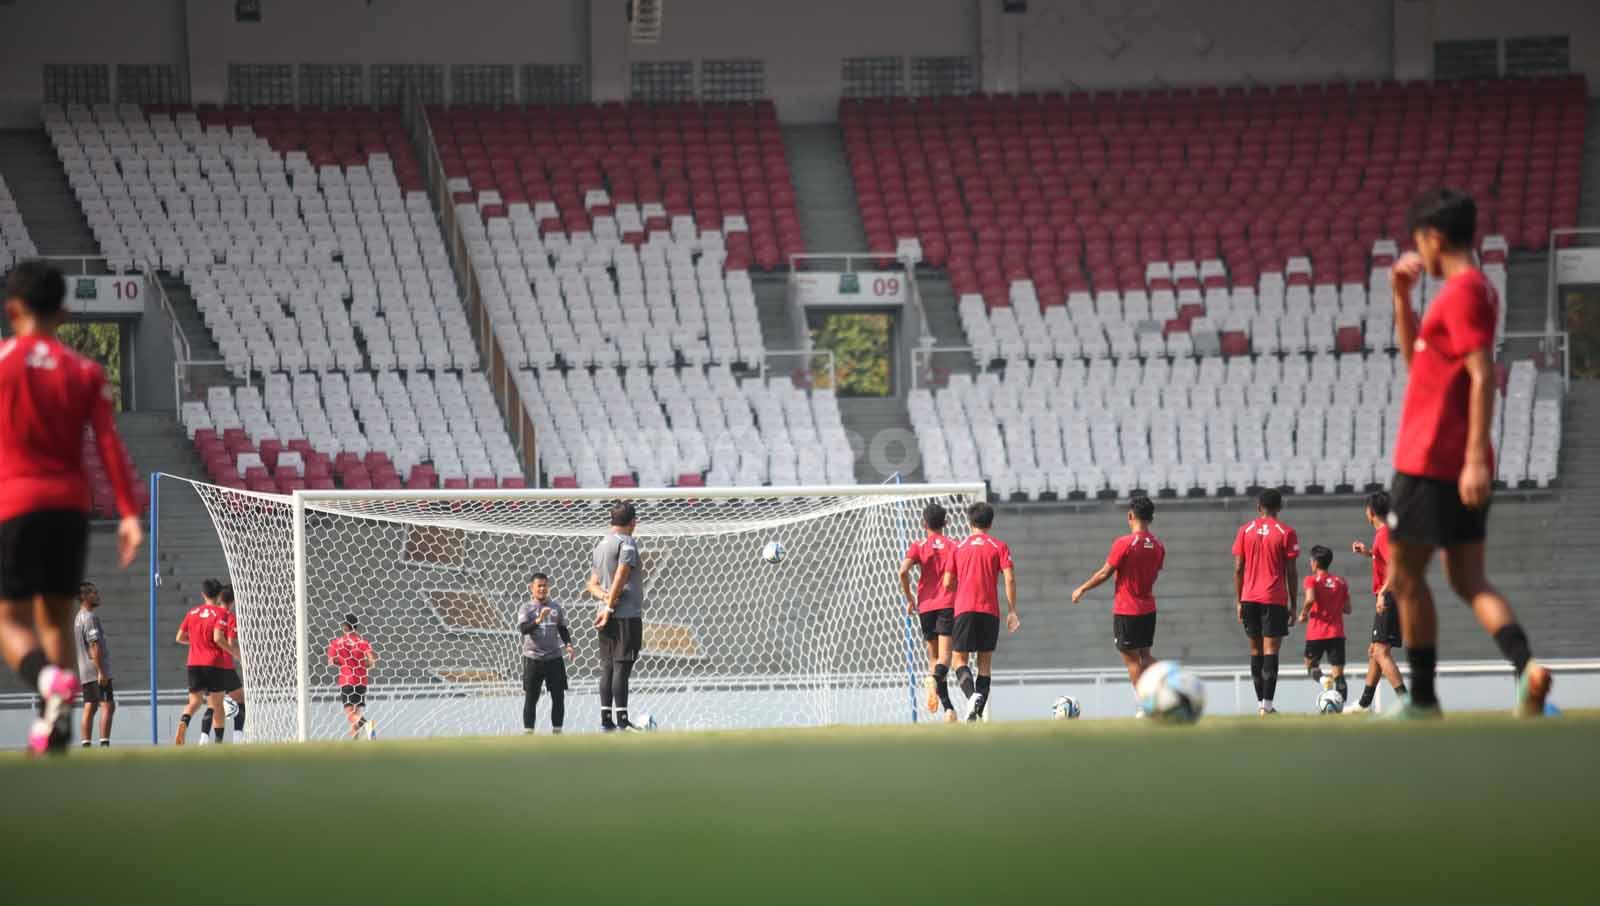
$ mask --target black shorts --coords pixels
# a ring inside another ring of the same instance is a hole
[[[1308,661],[1317,662],[1326,654],[1330,666],[1343,667],[1346,662],[1346,639],[1341,637],[1319,640],[1307,640],[1305,646],[1305,656]]]
[[[1374,613],[1371,642],[1396,648],[1403,647],[1398,604],[1392,593],[1385,593],[1386,607],[1384,611]]]
[[[1000,620],[997,615],[978,612],[968,612],[955,616],[952,644],[952,650],[963,652],[993,652],[996,648],[999,635]]]
[[[935,641],[939,636],[952,636],[954,625],[954,616],[953,607],[919,613],[919,620],[924,640],[930,642]]]
[[[103,682],[94,681],[83,684],[82,689],[83,700],[85,704],[97,704],[103,702],[109,705],[115,705],[113,681],[109,678]]]
[[[1114,644],[1119,651],[1130,651],[1152,648],[1154,640],[1157,614],[1153,612],[1145,615],[1135,615],[1113,614],[1113,622]]]
[[[239,673],[235,668],[216,668],[216,680],[222,686],[214,691],[230,693],[243,688]]]
[[[1263,637],[1280,638],[1288,635],[1288,607],[1284,605],[1272,605],[1249,602],[1243,602],[1242,607],[1242,619],[1245,632],[1250,638],[1259,638]]]
[[[86,513],[73,510],[43,510],[20,515],[0,523],[0,598],[11,600],[27,599],[39,595],[76,596],[84,575],[88,544],[88,518]]]
[[[1487,535],[1488,505],[1478,509],[1467,508],[1460,500],[1458,482],[1415,477],[1397,472],[1392,480],[1390,509],[1388,520],[1392,538],[1409,543],[1448,548],[1459,545],[1484,541]]]
[[[613,615],[599,631],[599,651],[602,662],[633,661],[638,658],[642,645],[642,619],[637,617],[629,618],[618,618]]]
[[[553,693],[563,692],[569,687],[564,659],[559,657],[552,658],[523,658],[523,687],[526,694],[537,696],[541,683]]]
[[[191,666],[187,667],[188,681],[188,690],[192,693],[226,692],[231,690],[226,687],[226,680],[221,669],[208,666]]]
[[[343,706],[348,707],[365,708],[367,687],[365,684],[357,685],[340,685],[340,699]]]

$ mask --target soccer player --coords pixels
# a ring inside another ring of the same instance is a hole
[[[1295,621],[1290,606],[1292,591],[1298,584],[1296,563],[1299,553],[1299,541],[1295,530],[1277,518],[1282,506],[1281,492],[1269,487],[1258,497],[1258,517],[1239,529],[1233,547],[1236,614],[1249,640],[1252,677],[1258,699],[1258,715],[1276,714],[1273,703],[1278,676],[1280,643]]]
[[[1137,495],[1131,499],[1126,518],[1130,533],[1114,541],[1105,561],[1098,571],[1072,593],[1071,602],[1076,605],[1091,590],[1116,576],[1113,612],[1113,636],[1115,646],[1135,687],[1141,674],[1156,660],[1151,653],[1157,620],[1157,608],[1153,590],[1165,558],[1164,545],[1149,531],[1155,512],[1154,502],[1146,495]],[[1144,717],[1142,706],[1136,710],[1136,717]]]
[[[532,600],[519,608],[517,619],[523,663],[523,685],[525,696],[523,711],[524,732],[531,734],[535,730],[537,705],[541,692],[541,685],[547,687],[550,693],[552,734],[561,734],[564,722],[564,694],[568,684],[564,657],[571,657],[573,652],[565,606],[549,598],[550,581],[547,575],[541,572],[531,576],[529,588]]]
[[[587,591],[600,603],[594,625],[598,629],[601,666],[599,689],[601,701],[601,730],[606,731],[633,729],[628,716],[629,686],[632,671],[642,646],[642,615],[644,599],[642,562],[634,534],[637,527],[636,509],[630,502],[617,502],[610,511],[610,532],[594,547]]]
[[[109,747],[115,704],[109,650],[99,618],[94,611],[100,604],[99,591],[93,582],[82,582],[78,596],[80,606],[74,625],[74,637],[77,648],[78,668],[85,704],[81,724],[81,747],[90,748],[92,730],[97,709],[101,714],[100,747]]]
[[[1495,460],[1489,435],[1497,391],[1493,351],[1499,301],[1491,283],[1476,265],[1471,251],[1478,217],[1472,197],[1446,187],[1426,193],[1412,207],[1408,220],[1416,251],[1403,254],[1392,267],[1391,279],[1398,345],[1410,369],[1396,448],[1388,525],[1391,533],[1390,588],[1397,598],[1411,672],[1411,691],[1397,715],[1402,718],[1436,716],[1440,713],[1436,694],[1437,614],[1424,572],[1436,549],[1442,548],[1448,582],[1513,666],[1517,676],[1516,714],[1542,716],[1552,683],[1551,673],[1532,659],[1529,641],[1507,602],[1489,582],[1485,568],[1485,542]],[[1424,272],[1445,282],[1419,324],[1410,304],[1410,293]]]
[[[995,582],[1003,575],[1007,607],[1008,632],[1015,633],[1021,625],[1017,607],[1014,567],[1010,550],[1005,543],[989,534],[995,515],[994,509],[988,502],[978,502],[967,507],[971,533],[956,548],[951,569],[943,575],[946,589],[953,589],[955,622],[952,643],[958,681],[968,699],[967,722],[981,720],[990,694],[992,662],[999,635],[999,611]],[[968,661],[971,653],[976,653],[977,676],[975,681]]]
[[[957,716],[949,695],[948,678],[951,661],[951,637],[954,621],[954,592],[943,584],[945,574],[953,571],[953,560],[956,544],[942,534],[947,520],[946,508],[936,503],[930,503],[924,508],[923,521],[926,536],[910,545],[899,569],[898,578],[909,613],[918,616],[929,659],[930,675],[927,679],[927,707],[930,712],[941,711],[946,722],[956,722]],[[916,594],[911,591],[910,578],[913,567],[919,571]]]
[[[1390,511],[1389,493],[1381,491],[1368,495],[1365,512],[1368,523],[1375,529],[1371,546],[1358,541],[1352,543],[1352,553],[1372,558],[1372,587],[1375,598],[1375,609],[1364,690],[1358,704],[1349,709],[1349,713],[1366,712],[1371,706],[1380,676],[1387,679],[1396,691],[1398,701],[1403,701],[1407,688],[1392,655],[1392,649],[1402,645],[1398,605],[1388,587],[1389,531],[1386,520]]]
[[[327,646],[328,665],[337,668],[341,702],[350,726],[349,738],[355,739],[364,732],[368,740],[376,739],[376,723],[365,715],[366,696],[370,671],[378,661],[370,642],[358,633],[358,617],[353,613],[347,613],[344,617],[339,635],[330,640]]]
[[[1330,548],[1318,545],[1311,548],[1312,574],[1306,577],[1299,619],[1306,624],[1305,662],[1308,675],[1321,688],[1336,688],[1342,698],[1347,696],[1347,684],[1344,674],[1346,655],[1346,639],[1344,629],[1344,616],[1351,612],[1350,594],[1346,580],[1329,572],[1333,556]],[[1320,663],[1324,655],[1328,658],[1332,675],[1331,682],[1321,674]]]
[[[228,700],[224,702],[225,710],[232,702],[234,738],[236,742],[243,742],[245,719],[245,700],[242,688],[242,681],[236,665],[243,659],[237,641],[237,616],[232,609],[234,604],[234,590],[232,584],[224,584],[218,595],[214,605],[222,612],[218,622],[222,637],[217,640],[224,653],[223,663],[216,676],[224,688],[225,696]],[[213,728],[214,712],[209,706],[203,715],[201,744],[205,743]],[[220,723],[216,730],[220,736],[221,728]]]
[[[204,703],[214,712],[221,709],[227,681],[220,670],[227,653],[217,640],[225,638],[225,617],[218,603],[223,587],[217,579],[207,579],[202,584],[203,602],[188,611],[178,630],[175,642],[190,646],[187,661],[189,699],[180,717],[174,741],[175,745],[185,745],[187,731],[195,711]],[[219,725],[215,730],[215,742],[222,743],[222,729]]]
[[[132,482],[116,427],[109,388],[100,366],[58,342],[54,333],[65,320],[65,283],[59,269],[31,260],[17,265],[6,280],[4,307],[13,337],[0,342],[0,654],[25,685],[41,695],[41,717],[29,727],[28,751],[35,756],[66,750],[71,735],[71,711],[80,687],[72,640],[74,601],[82,581],[88,542],[88,515],[92,499],[82,449],[85,426],[93,426],[98,452],[111,482],[119,514],[118,551],[121,566],[130,564],[143,538]]]

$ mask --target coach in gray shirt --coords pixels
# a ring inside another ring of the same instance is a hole
[[[82,582],[79,593],[80,608],[74,622],[74,637],[84,705],[81,727],[81,747],[90,747],[94,717],[97,709],[102,709],[100,746],[109,746],[115,704],[109,650],[101,624],[95,612],[100,603],[98,588],[91,582]]]
[[[534,732],[537,706],[542,685],[548,689],[551,697],[551,721],[553,734],[561,734],[564,721],[564,696],[567,686],[564,656],[570,657],[572,653],[571,638],[565,607],[549,598],[550,583],[547,574],[535,572],[530,581],[531,601],[520,606],[517,616],[523,662],[523,683],[525,694],[523,717],[525,734]]]
[[[628,716],[628,692],[631,673],[642,646],[642,615],[644,602],[642,562],[634,534],[637,526],[636,510],[632,503],[620,502],[611,507],[610,532],[595,546],[587,590],[599,603],[595,626],[599,630],[601,725],[603,731],[632,729]]]

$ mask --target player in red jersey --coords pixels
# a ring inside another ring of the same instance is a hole
[[[188,728],[194,713],[203,702],[214,712],[222,710],[227,683],[223,670],[228,654],[226,649],[227,613],[217,604],[224,585],[216,579],[207,579],[202,583],[203,602],[186,613],[176,636],[176,643],[190,646],[187,661],[189,699],[180,717],[174,740],[175,745],[184,745]],[[215,742],[223,742],[223,728],[219,725],[214,728]]]
[[[109,389],[100,366],[63,345],[54,335],[67,316],[64,309],[65,281],[57,268],[32,260],[15,266],[6,282],[5,311],[13,336],[0,343],[0,648],[9,667],[42,698],[42,715],[30,728],[28,747],[33,755],[64,751],[71,732],[71,710],[79,689],[73,639],[74,601],[83,578],[88,542],[88,515],[92,500],[82,449],[84,429],[93,426],[98,452],[112,483],[121,520],[118,531],[119,561],[126,568],[143,540],[132,478],[116,428]]]
[[[1016,601],[1016,586],[1013,562],[1008,545],[989,534],[995,515],[994,507],[984,501],[968,506],[968,518],[972,531],[956,549],[951,570],[944,575],[945,588],[954,589],[954,626],[952,646],[958,681],[968,698],[967,721],[981,720],[989,697],[993,654],[998,642],[999,616],[996,581],[1003,576],[1007,603],[1007,628],[1014,634],[1021,626]],[[976,653],[978,675],[974,681],[969,662],[970,653]]]
[[[1151,653],[1155,633],[1157,608],[1153,589],[1164,562],[1165,548],[1150,531],[1155,511],[1153,501],[1146,495],[1132,497],[1126,517],[1130,533],[1117,539],[1099,570],[1071,594],[1071,602],[1076,605],[1091,590],[1116,576],[1113,613],[1114,643],[1135,688],[1142,672],[1156,660]],[[1135,716],[1144,716],[1141,707]]]
[[[1252,678],[1258,698],[1258,715],[1276,714],[1273,703],[1279,670],[1279,650],[1281,641],[1295,621],[1290,605],[1293,591],[1298,585],[1296,561],[1299,554],[1299,541],[1295,530],[1277,518],[1283,504],[1279,490],[1268,488],[1258,497],[1258,517],[1239,529],[1233,547],[1236,614],[1249,639]]]
[[[238,626],[237,615],[234,611],[235,595],[232,584],[224,584],[213,603],[221,612],[219,627],[222,631],[218,643],[224,650],[223,662],[216,675],[228,701],[223,702],[226,709],[231,702],[233,708],[232,718],[235,742],[243,742],[246,710],[241,678],[238,667],[243,657],[238,645]],[[212,732],[215,716],[213,709],[208,707],[203,715],[201,743],[204,744]],[[221,725],[217,724],[217,732],[221,732]]]
[[[329,641],[327,651],[329,666],[337,667],[341,701],[350,726],[349,737],[353,739],[365,732],[369,740],[376,738],[376,723],[365,716],[366,695],[370,670],[375,666],[377,659],[371,644],[357,631],[358,619],[354,613],[345,614],[340,634]]]
[[[1309,677],[1322,688],[1336,688],[1342,699],[1347,695],[1347,684],[1344,674],[1346,655],[1346,638],[1344,628],[1344,616],[1351,612],[1349,588],[1346,580],[1329,572],[1333,555],[1329,548],[1319,545],[1311,549],[1313,572],[1303,581],[1304,592],[1299,617],[1306,625],[1305,663]],[[1328,658],[1332,675],[1331,682],[1321,674],[1320,663],[1324,655]]]
[[[1371,546],[1358,541],[1352,543],[1352,553],[1372,558],[1372,590],[1375,597],[1375,608],[1365,685],[1359,704],[1347,709],[1347,713],[1366,712],[1372,705],[1380,676],[1386,678],[1395,689],[1398,701],[1403,701],[1407,688],[1392,655],[1392,649],[1402,645],[1398,604],[1389,588],[1389,531],[1386,522],[1390,509],[1389,493],[1380,491],[1368,495],[1365,513],[1368,523],[1375,529]]]
[[[1394,262],[1391,275],[1398,345],[1410,369],[1397,442],[1388,526],[1391,533],[1390,588],[1397,596],[1413,685],[1399,717],[1436,716],[1437,613],[1424,573],[1436,549],[1444,549],[1447,580],[1514,667],[1517,677],[1516,713],[1526,716],[1543,715],[1553,678],[1548,670],[1532,660],[1529,641],[1508,604],[1486,577],[1484,549],[1495,461],[1489,434],[1497,392],[1493,355],[1499,303],[1495,289],[1475,264],[1472,249],[1478,212],[1470,195],[1440,188],[1421,196],[1409,212],[1409,227],[1416,249]],[[1424,272],[1445,282],[1419,324],[1410,302],[1411,291]]]
[[[954,591],[944,586],[944,575],[953,571],[955,543],[943,534],[948,512],[940,504],[930,503],[925,508],[922,519],[927,536],[911,544],[901,564],[898,577],[909,614],[918,616],[929,659],[930,675],[927,679],[927,707],[930,712],[942,711],[946,722],[955,722],[956,713],[949,697],[948,678],[951,660],[951,637],[954,621]],[[918,569],[917,591],[913,594],[910,582],[911,570]]]

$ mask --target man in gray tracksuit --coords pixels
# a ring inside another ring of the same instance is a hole
[[[533,733],[536,720],[536,711],[542,684],[550,692],[552,733],[561,734],[564,720],[564,696],[567,686],[567,680],[564,657],[572,656],[571,635],[567,620],[565,607],[549,598],[549,578],[543,573],[534,573],[529,584],[532,600],[519,608],[517,619],[523,663],[523,686],[525,694],[523,720],[525,733]]]

